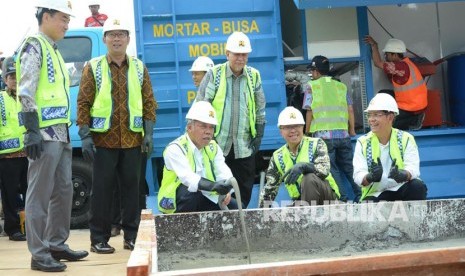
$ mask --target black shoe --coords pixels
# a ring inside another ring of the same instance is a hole
[[[9,240],[16,241],[26,241],[26,235],[23,234],[19,232],[17,232],[9,236]]]
[[[98,254],[109,254],[114,253],[115,249],[106,242],[99,242],[101,243],[92,244],[90,249],[92,253],[93,252],[94,252]]]
[[[34,270],[42,271],[47,272],[59,272],[64,271],[67,267],[66,265],[50,257],[49,258],[42,260],[37,260],[31,259],[31,269]]]
[[[55,260],[59,261],[63,259],[69,261],[77,261],[82,259],[88,256],[89,253],[88,252],[83,250],[81,251],[75,251],[68,248],[68,249],[61,251],[56,251],[50,250],[51,255]]]
[[[134,250],[135,242],[135,240],[124,240],[123,246],[125,250],[126,249],[131,250],[131,251]]]

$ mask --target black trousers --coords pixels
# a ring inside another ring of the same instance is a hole
[[[18,195],[26,192],[27,186],[27,181],[28,161],[26,157],[21,157],[19,158],[4,158],[0,159],[0,185],[1,197],[4,214],[4,231],[10,236],[15,233],[20,231],[20,222],[18,214],[18,209],[21,207],[18,201]],[[24,202],[25,198],[23,198]]]
[[[89,227],[91,235],[91,243],[108,242],[111,235],[111,226],[112,218],[111,213],[114,194],[115,186],[119,184],[121,193],[121,214],[122,228],[124,232],[124,239],[135,239],[137,235],[137,231],[140,220],[139,203],[139,188],[141,157],[141,151],[140,147],[125,149],[114,149],[97,147],[93,167],[93,183],[91,197],[91,204],[89,222]]]
[[[199,191],[195,192],[189,192],[187,186],[180,184],[176,191],[176,213],[189,212],[212,211],[217,210],[221,210],[218,204],[214,203],[206,197]],[[230,210],[234,209],[238,209],[238,206],[234,198],[231,198],[231,202],[227,205]]]
[[[255,154],[245,158],[240,158],[236,159],[234,153],[234,148],[231,148],[230,152],[225,158],[226,163],[231,170],[233,175],[237,180],[240,191],[242,204],[243,208],[247,208],[251,198],[252,190],[255,178],[255,169],[256,165],[255,160]]]
[[[418,179],[413,179],[405,184],[396,191],[385,191],[381,193],[378,197],[372,197],[374,196],[367,197],[363,200],[376,202],[383,201],[394,201],[399,200],[403,201],[414,200],[426,200],[427,191],[427,187],[422,180]]]

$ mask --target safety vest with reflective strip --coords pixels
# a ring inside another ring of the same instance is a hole
[[[111,126],[111,119],[113,111],[113,102],[111,93],[112,87],[112,78],[111,73],[106,56],[101,56],[91,60],[90,62],[96,83],[96,94],[94,102],[90,111],[91,118],[90,129],[95,132],[107,132]],[[129,69],[127,74],[128,80],[127,84],[128,94],[129,129],[134,132],[143,132],[143,113],[142,90],[144,67],[142,62],[136,58],[132,57],[128,57],[128,65]]]
[[[212,103],[212,105],[216,112],[219,124],[216,128],[215,133],[215,137],[218,135],[221,129],[226,95],[227,86],[226,75],[226,71],[228,64],[228,62],[221,64],[216,66],[212,69],[213,73],[216,93]],[[248,66],[244,66],[244,71],[247,77],[247,83],[248,93],[246,93],[247,97],[247,103],[249,114],[249,123],[252,137],[256,137],[255,119],[256,121],[255,99],[254,94],[256,83],[260,80],[260,76],[259,72],[255,69]]]
[[[20,114],[21,107],[19,106],[18,102],[5,91],[0,91],[0,154],[5,154],[19,151],[23,149],[24,145],[24,133],[27,131],[23,125],[22,118]]]
[[[37,105],[39,118],[39,124],[40,128],[44,128],[50,126],[64,123],[70,125],[69,98],[69,75],[64,61],[59,51],[55,50],[49,42],[40,35],[29,36],[28,40],[35,38],[38,40],[41,46],[42,60],[40,76],[35,96],[35,100]],[[21,69],[20,62],[16,62],[16,74],[18,81],[21,76]]]
[[[166,213],[174,213],[176,210],[176,191],[181,182],[175,172],[168,169],[165,164],[163,171],[162,183],[158,195],[158,207],[161,212]],[[201,150],[205,174],[205,178],[211,181],[215,181],[216,177],[214,173],[214,159],[218,150],[218,144],[213,140]],[[186,133],[169,144],[168,146],[174,144],[181,148],[183,154],[187,157],[190,166],[193,172],[196,172],[196,167],[194,153],[189,144]]]
[[[316,151],[317,145],[319,138],[304,137],[301,147],[299,151],[295,160],[291,156],[291,154],[286,144],[280,148],[273,153],[273,159],[278,170],[281,176],[282,176],[296,164],[296,163],[301,162],[309,163],[314,161],[314,155]],[[301,194],[300,184],[302,180],[303,175],[300,175],[296,183],[288,184],[285,185],[290,197],[295,200],[300,198]],[[340,194],[339,189],[334,179],[330,172],[326,178],[330,186],[337,196],[337,198],[340,198]]]
[[[327,77],[322,77],[317,80],[309,81],[312,91],[312,102],[311,107],[313,114],[313,118],[311,123],[310,132],[315,133],[313,132],[324,130],[348,130],[348,124],[347,93],[346,85],[331,78],[326,76]]]
[[[404,168],[404,154],[408,143],[414,143],[414,145],[417,145],[412,135],[408,133],[398,129],[392,128],[389,145],[389,151],[391,160],[396,160],[396,164],[400,170]],[[369,133],[359,138],[362,148],[362,152],[366,159],[369,173],[371,173],[372,166],[380,156],[381,153],[379,140],[377,136],[372,133],[374,132],[369,132]],[[366,186],[362,186],[362,195],[360,201],[376,192],[371,189],[378,182],[376,182]]]
[[[425,82],[419,70],[415,64],[407,57],[402,60],[408,65],[410,72],[410,76],[408,80],[405,84],[401,85],[396,83],[397,82],[392,81],[393,87],[394,85],[395,98],[399,108],[403,110],[410,111],[418,111],[423,109],[427,107],[427,87]]]

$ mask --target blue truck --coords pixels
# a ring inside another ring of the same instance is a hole
[[[201,55],[208,56],[217,64],[225,62],[225,45],[227,37],[234,31],[242,31],[250,37],[253,50],[249,57],[249,64],[260,71],[267,102],[266,109],[266,129],[257,161],[259,170],[264,170],[272,152],[284,143],[277,127],[278,113],[288,105],[299,105],[295,98],[300,95],[297,89],[308,76],[306,66],[314,55],[321,54],[328,56],[333,64],[332,73],[347,84],[354,100],[357,134],[361,135],[369,130],[363,111],[375,93],[374,78],[369,50],[362,40],[365,34],[371,33],[370,8],[377,11],[394,7],[404,9],[403,4],[415,2],[428,8],[432,5],[448,5],[447,1],[405,0],[374,0],[370,1],[342,0],[236,0],[233,4],[229,1],[198,0],[194,2],[187,0],[134,0],[135,30],[130,36],[136,40],[138,58],[144,61],[151,77],[155,96],[159,106],[154,134],[154,152],[148,161],[146,178],[148,182],[151,198],[157,194],[163,165],[162,152],[166,145],[185,131],[185,116],[197,93],[188,70],[195,58]],[[428,184],[428,198],[459,197],[465,195],[465,124],[457,123],[453,127],[443,124],[441,119],[438,124],[412,132],[420,149],[422,179]],[[87,222],[92,167],[83,161],[75,121],[79,74],[71,88],[72,118],[73,124],[70,129],[73,148],[73,182],[74,188],[72,224],[75,228]],[[102,31],[99,27],[69,30],[59,46],[70,71],[79,73],[78,68],[93,57],[107,53],[102,40]],[[257,187],[255,190],[249,208],[257,207]],[[464,1],[456,1],[458,6],[465,11]],[[459,114],[459,122],[465,121],[465,114]],[[465,61],[458,67],[465,70]],[[280,193],[280,198],[285,198],[287,193]]]

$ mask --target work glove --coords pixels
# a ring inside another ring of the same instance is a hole
[[[31,112],[23,112],[22,114],[24,125],[27,130],[24,137],[24,149],[27,156],[33,160],[39,159],[43,150],[43,139],[39,127],[39,122],[38,115],[36,111]]]
[[[232,189],[232,185],[228,182],[225,180],[218,181],[214,182],[204,178],[200,178],[198,185],[198,190],[208,191],[212,191],[216,192],[220,195],[226,195]]]
[[[153,150],[153,131],[154,123],[156,122],[149,120],[144,120],[144,136],[141,147],[141,151],[147,153],[147,159],[150,158]]]
[[[251,141],[250,146],[251,150],[252,148],[253,154],[256,154],[259,150],[261,143],[262,139],[264,135],[265,124],[257,124],[255,125],[256,131],[256,135]]]
[[[283,177],[285,183],[288,184],[292,184],[296,183],[301,174],[305,175],[306,174],[315,172],[315,168],[313,163],[310,163],[300,162],[295,164],[292,168],[285,173]]]
[[[377,163],[372,163],[371,169],[371,173],[369,173],[366,177],[366,179],[370,184],[374,182],[378,182],[381,180],[383,172],[383,169],[380,158],[378,156]]]
[[[402,169],[398,169],[398,167],[396,164],[396,159],[394,159],[392,163],[391,168],[389,173],[388,178],[394,179],[397,183],[402,183],[408,181],[409,176],[407,171]]]
[[[95,147],[90,131],[89,126],[87,125],[82,125],[79,129],[78,133],[81,139],[82,147],[82,153],[84,160],[88,162],[92,162],[94,161]]]

